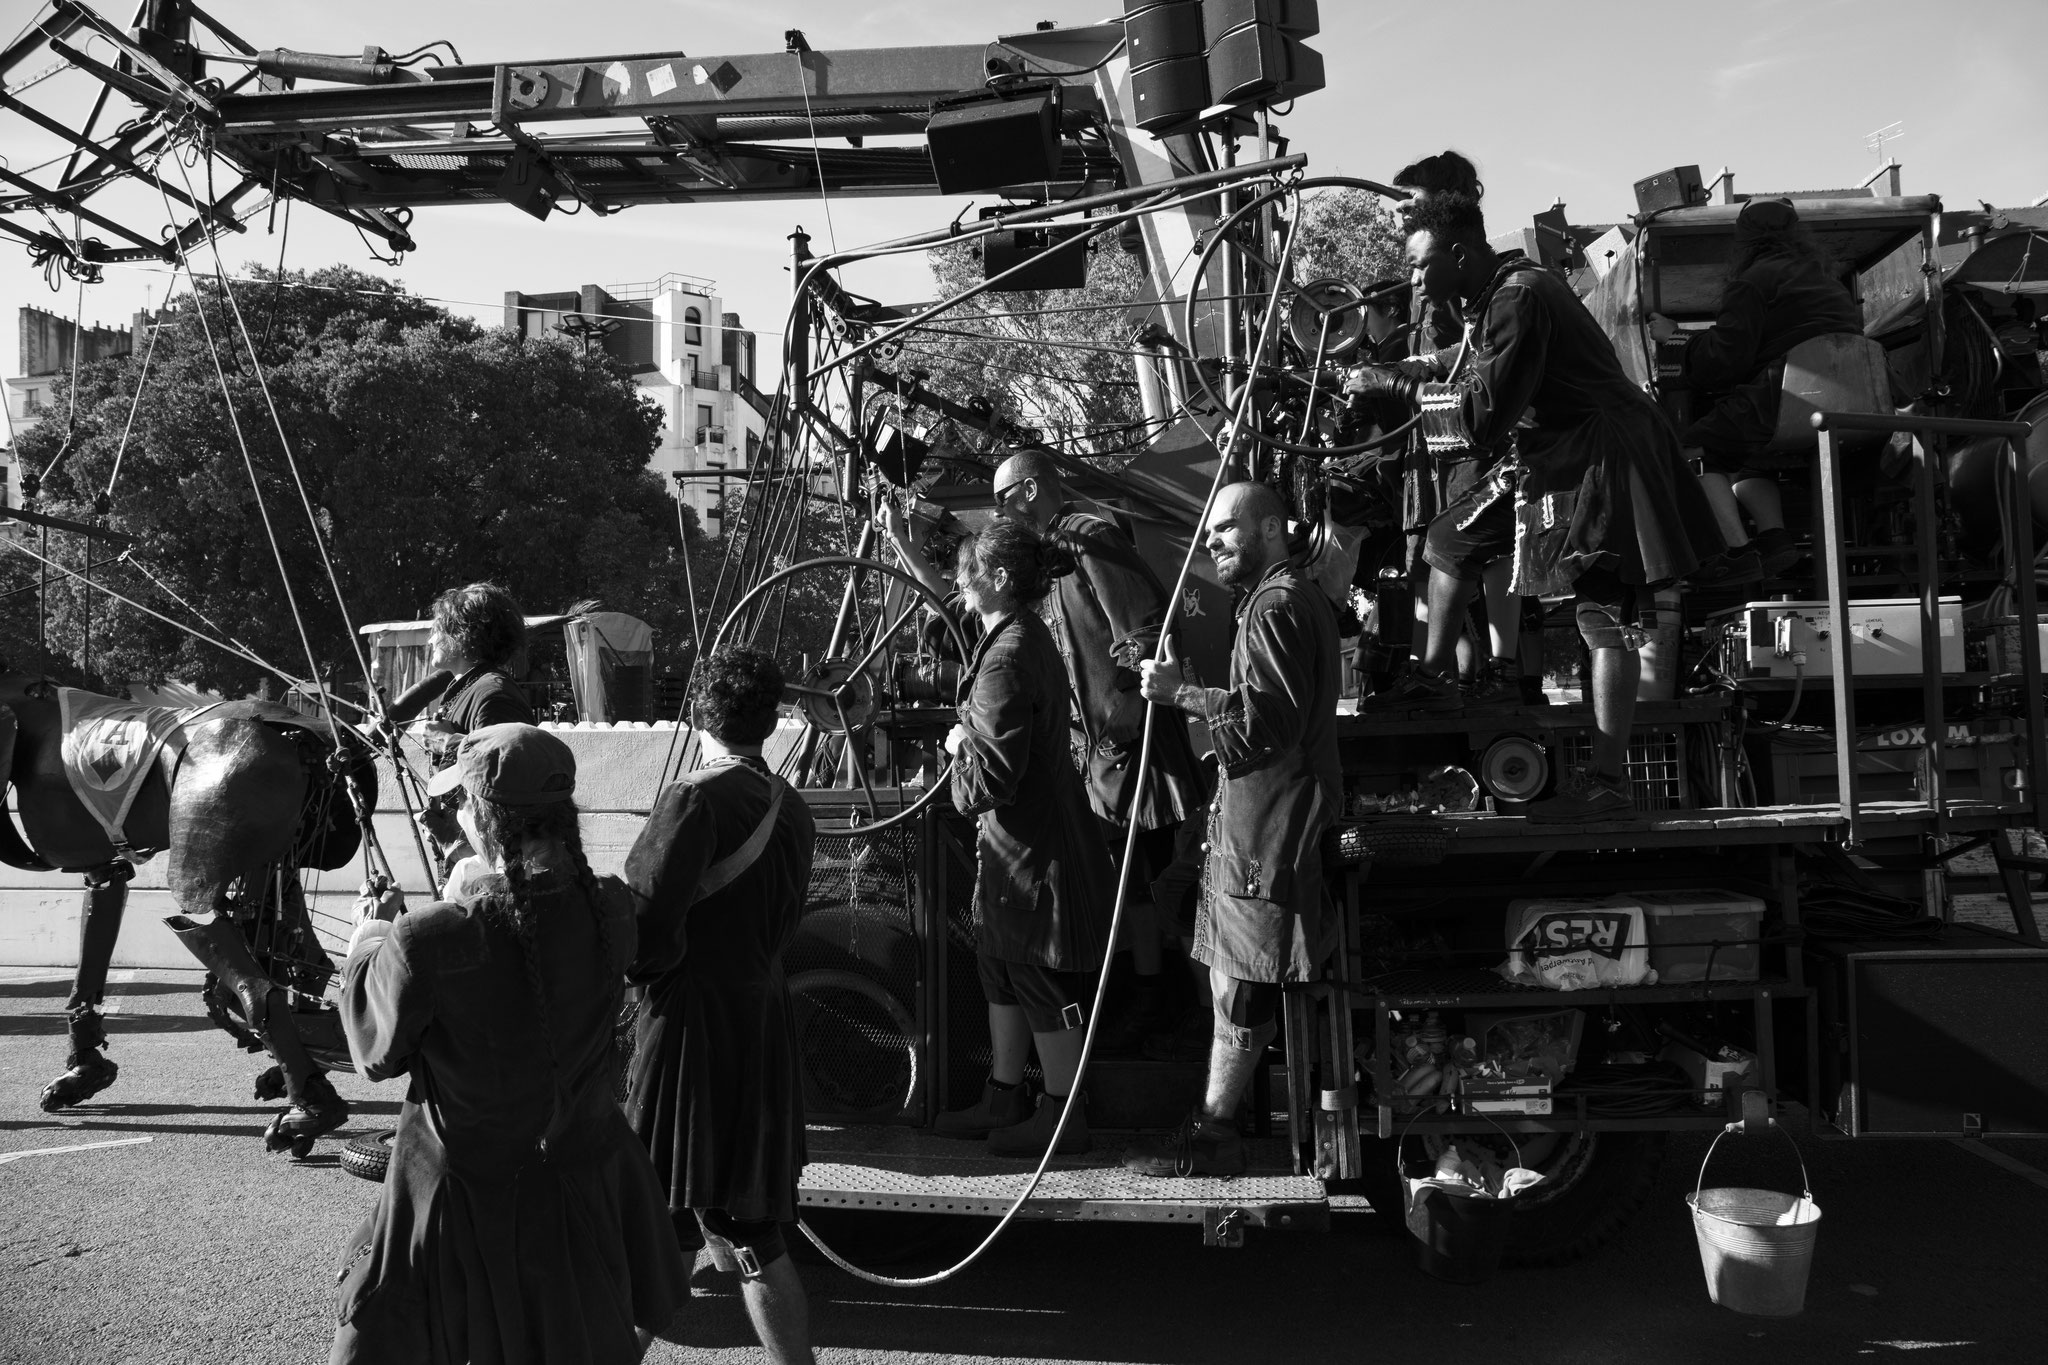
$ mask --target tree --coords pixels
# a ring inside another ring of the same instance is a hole
[[[1392,212],[1373,194],[1350,187],[1311,192],[1305,199],[1294,248],[1294,279],[1303,283],[1333,278],[1363,287],[1383,278],[1406,279],[1405,239]]]
[[[133,355],[82,369],[68,459],[41,492],[44,510],[88,518],[103,493],[105,524],[139,538],[128,561],[107,567],[108,551],[96,551],[96,578],[164,614],[239,643],[295,676],[307,670],[300,620],[320,668],[353,682],[353,653],[292,475],[294,464],[327,545],[353,623],[417,616],[442,588],[483,578],[502,583],[530,611],[554,610],[585,597],[646,618],[671,642],[683,613],[674,511],[646,463],[658,440],[660,416],[621,369],[564,341],[483,329],[373,277],[336,267],[236,290],[290,449],[289,461],[221,286],[207,281],[160,312],[146,384],[135,402],[147,337]],[[86,591],[68,579],[50,602],[51,643],[106,680],[173,678],[236,693],[256,683],[260,670],[125,606],[95,601],[92,658],[81,660]],[[22,437],[23,467],[41,469],[66,440],[65,425],[52,419]],[[51,537],[65,564],[82,569],[85,554],[73,536]],[[132,401],[134,430],[119,448]]]

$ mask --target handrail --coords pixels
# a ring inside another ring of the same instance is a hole
[[[2001,438],[2003,449],[1997,476],[2006,483],[2001,539],[2012,574],[2027,732],[2025,774],[2037,824],[2048,822],[2048,722],[2045,718],[2031,501],[2019,450],[2035,429],[2029,423],[1824,411],[1812,415],[1811,424],[1819,434],[1819,476],[1826,594],[1836,646],[1833,685],[1837,734],[1837,780],[1848,845],[1861,844],[1852,653],[1842,475],[1834,432],[1911,432],[1917,473],[1914,501],[1919,545],[1921,642],[1929,797],[1940,830],[1946,826],[1943,760],[1946,737],[1940,657],[1939,582],[1932,529],[1935,523],[1933,456],[1920,437],[1934,435]]]
[[[1811,415],[1811,425],[1818,432],[1836,431],[1899,432],[1969,436],[2001,436],[2013,439],[2025,439],[2034,428],[2030,423],[1929,417],[1905,414],[1874,414],[1820,411]]]

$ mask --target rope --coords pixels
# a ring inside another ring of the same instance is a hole
[[[108,499],[112,497],[146,382],[163,319],[161,311],[153,322],[141,369],[129,412],[117,448],[105,494]]]
[[[941,1283],[966,1270],[996,1242],[1039,1186],[1069,1124],[1091,1062],[1108,980],[1108,971],[1100,972],[1076,1074],[1049,1145],[1022,1192],[980,1244],[953,1267],[922,1277],[889,1277],[859,1268],[831,1249],[801,1218],[797,1221],[802,1232],[832,1264],[861,1280],[886,1288],[919,1288]],[[1247,429],[1252,386],[1246,385],[1239,396],[1209,490],[1167,604],[1153,660],[1163,663],[1200,537],[1200,532],[1232,466],[1241,433]],[[1157,703],[1147,699],[1142,739],[1118,890],[1105,943],[1117,942],[1128,898],[1139,830],[1135,812],[1141,807],[1149,777]],[[1254,363],[1266,355],[1274,339],[1282,290],[1276,283],[1262,326]],[[1277,274],[1284,281],[1294,248],[1299,214],[1292,214]]]
[[[813,147],[815,173],[818,179],[819,195],[828,226],[828,239],[831,243],[833,251],[837,252],[836,236],[822,163],[822,158],[808,88],[808,70],[803,64],[803,50],[792,50],[791,54],[798,67],[797,83],[803,96],[807,124]]]

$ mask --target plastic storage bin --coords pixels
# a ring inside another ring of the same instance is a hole
[[[1700,891],[1631,893],[1613,898],[1615,903],[1639,906],[1646,915],[1650,963],[1664,985],[1706,981],[1756,981],[1760,974],[1760,926],[1765,907],[1758,898],[1709,889]]]

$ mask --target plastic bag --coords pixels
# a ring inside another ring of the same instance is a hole
[[[1508,959],[1498,970],[1503,977],[1515,983],[1568,991],[1597,987],[1651,984],[1658,978],[1649,963],[1645,914],[1640,906],[1612,900],[1529,899],[1510,902],[1507,918]]]

